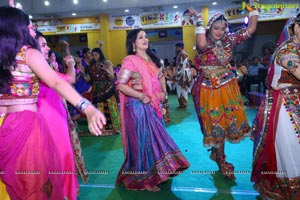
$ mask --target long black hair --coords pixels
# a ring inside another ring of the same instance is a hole
[[[134,51],[133,42],[134,44],[137,38],[138,33],[142,31],[146,32],[142,29],[134,29],[129,32],[126,39],[126,43],[127,55],[135,55],[136,52]],[[160,58],[159,58],[153,53],[149,47],[148,48],[146,51],[146,52],[154,63],[155,63],[158,68],[162,67],[161,66]]]
[[[9,86],[11,82],[12,78],[11,70],[15,69],[17,65],[15,59],[17,54],[24,45],[27,45],[32,47],[38,49],[38,45],[36,41],[30,34],[28,27],[30,24],[30,20],[28,15],[21,10],[13,7],[4,6],[0,8],[0,68],[0,93],[5,93],[9,90]]]
[[[99,61],[103,63],[107,60],[106,59],[103,52],[100,48],[95,48],[93,49],[92,50],[92,54],[95,52],[99,54]],[[92,62],[99,62],[95,60],[94,59],[93,57]]]

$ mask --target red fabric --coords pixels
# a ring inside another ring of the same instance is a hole
[[[270,111],[268,128],[267,126],[268,132],[264,141],[263,142],[265,143],[264,148],[260,155],[256,156],[256,165],[253,166],[253,173],[251,179],[253,181],[257,183],[261,181],[263,179],[268,180],[272,185],[276,179],[276,174],[274,173],[266,173],[269,172],[276,172],[277,170],[277,165],[275,147],[275,140],[277,124],[279,111],[276,110],[278,106],[279,105],[276,105],[281,103],[281,99],[279,97],[279,91],[274,91],[272,95],[273,95],[273,101],[271,110]],[[263,122],[264,112],[263,108],[268,105],[261,105],[259,112],[261,115],[260,114],[260,119],[256,119],[260,122]],[[262,131],[264,131],[262,126],[263,123],[259,123],[256,134],[258,134]]]
[[[279,91],[274,91],[273,94],[273,102],[271,111],[270,115],[270,119],[274,119],[273,120],[269,120],[268,134],[266,139],[265,148],[264,153],[265,151],[266,157],[266,161],[265,159],[266,167],[266,171],[277,172],[277,166],[276,157],[275,146],[276,132],[279,112],[280,111],[276,109],[279,108],[278,104],[281,104],[281,98],[279,98]],[[266,176],[270,181],[273,184],[276,179],[276,174],[274,173]]]

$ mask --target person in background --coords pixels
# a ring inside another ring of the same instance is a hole
[[[182,43],[177,43],[176,45],[175,43],[176,53],[176,69],[175,76],[176,88],[179,106],[176,108],[182,109],[186,109],[188,104],[188,95],[190,84],[192,80],[192,77],[190,71],[190,64],[188,55],[184,50],[184,44]]]
[[[267,79],[267,88],[265,100],[262,103],[253,122],[252,130],[252,137],[254,141],[253,154],[253,159],[251,181],[254,182],[254,187],[259,193],[262,199],[282,200],[283,199],[296,200],[300,199],[300,126],[299,128],[300,120],[299,116],[300,110],[300,53],[299,49],[300,45],[300,14],[291,18],[287,21],[282,33],[276,49],[273,55],[273,59],[269,68]]]
[[[117,83],[117,77],[118,77],[121,66],[121,64],[117,64],[114,68],[114,74],[115,86]],[[119,94],[118,90],[115,90],[115,97],[118,104],[118,108],[119,106],[120,101]]]
[[[122,138],[125,160],[118,174],[116,182],[117,185],[124,183],[126,188],[132,190],[147,190],[155,192],[161,189],[157,185],[165,181],[171,176],[176,176],[184,170],[189,167],[189,163],[180,151],[170,136],[167,132],[163,119],[161,104],[166,95],[165,80],[161,67],[160,59],[153,54],[149,47],[147,35],[143,29],[134,29],[128,33],[126,41],[127,52],[128,56],[124,58],[121,67],[117,88],[120,92],[120,102],[122,126]]]
[[[111,135],[119,133],[121,128],[120,119],[117,101],[115,97],[115,89],[116,91],[115,83],[113,65],[110,61],[106,59],[101,49],[99,48],[94,48],[92,51],[93,58],[90,65],[88,72],[90,79],[90,83],[92,86],[91,96],[92,102],[98,109],[104,113],[107,120],[107,123],[102,131],[102,135]]]
[[[170,65],[166,66],[164,73],[166,80],[168,94],[173,93],[176,91],[176,85],[174,79],[174,70],[173,63],[170,63]]]
[[[168,92],[166,92],[166,94],[165,98],[162,103],[161,108],[162,106],[162,111],[164,118],[164,122],[170,122],[169,103],[168,105]],[[161,67],[162,65],[161,70],[165,77],[165,72],[168,66],[167,65],[166,66],[164,61],[166,61],[166,65],[168,62],[165,58],[165,60],[160,59]],[[159,53],[158,55],[158,50],[155,48],[151,48],[151,52],[158,58],[160,58]],[[167,87],[166,78],[164,79],[162,84],[165,83],[166,85],[165,84],[165,89],[163,90],[167,91],[167,90],[166,86]]]
[[[197,72],[197,68],[196,70],[195,64],[194,66],[192,60],[189,60],[189,64],[190,62],[189,66],[190,82],[189,86],[188,93],[191,93],[193,87],[198,75]]]
[[[75,58],[76,64],[75,69],[76,67],[76,77],[75,82],[73,85],[77,92],[82,95],[89,100],[91,100],[91,92],[92,88],[90,83],[90,78],[88,73],[89,67],[92,57],[91,51],[89,48],[85,47],[86,48],[83,48],[81,52],[78,52],[79,56],[79,57]],[[68,109],[72,119],[79,133],[83,133],[82,132],[79,128],[77,120],[81,117],[82,117],[81,112],[75,107],[68,103]]]
[[[246,66],[241,63],[243,62],[238,61],[236,65],[236,71],[238,83],[240,90],[240,91],[242,95],[246,95],[246,82],[245,82],[247,75],[248,71],[247,73],[247,68]]]
[[[49,87],[53,88],[71,103],[87,115],[90,132],[96,135],[101,135],[101,129],[105,123],[105,116],[95,108],[92,104],[77,93],[70,84],[63,80],[52,70],[39,50],[39,46],[34,38],[30,34],[34,34],[34,29],[27,14],[20,10],[12,7],[0,7],[0,41],[1,45],[0,64],[0,111],[1,115],[0,139],[0,168],[4,173],[0,173],[1,182],[5,184],[5,190],[1,187],[0,194],[7,192],[11,199],[63,199],[61,175],[54,172],[62,171],[58,151],[52,137],[48,124],[45,119],[38,111],[36,103],[38,101],[39,85],[39,79],[46,83]]]
[[[258,78],[259,69],[267,69],[264,65],[260,64],[259,59],[258,57],[253,57],[252,59],[252,63],[249,67],[247,71],[246,86],[247,91],[250,92],[251,90],[251,84],[258,84],[259,79]]]
[[[229,33],[228,21],[223,13],[216,13],[209,21],[206,27],[204,27],[202,15],[190,7],[190,11],[196,18],[196,39],[197,57],[195,57],[198,69],[200,75],[195,83],[192,91],[195,107],[204,137],[204,147],[211,147],[211,153],[210,158],[217,163],[221,174],[225,179],[235,179],[234,170],[234,166],[230,163],[226,161],[225,150],[225,141],[236,143],[240,141],[251,132],[244,110],[244,105],[238,86],[236,75],[231,68],[230,62],[232,59],[234,46],[245,40],[249,39],[256,29],[258,14],[257,10],[250,11],[250,15],[249,27],[241,29],[234,33]]]
[[[167,58],[164,59],[164,64],[165,66],[169,66],[170,64],[169,59]]]
[[[77,92],[83,95],[90,92],[91,90],[91,86],[89,82],[90,80],[87,72],[89,68],[90,63],[92,59],[92,54],[90,49],[86,47],[82,49],[82,55],[83,57],[81,61],[82,62],[81,65],[82,66],[84,70],[80,72],[83,74],[80,76],[79,76],[74,85]]]
[[[270,63],[271,60],[272,52],[270,48],[267,47],[263,49],[265,50],[263,51],[264,55],[262,58],[261,56],[260,63],[266,67],[268,67]]]

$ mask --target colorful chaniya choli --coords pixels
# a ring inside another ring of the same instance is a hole
[[[221,40],[215,41],[208,39],[207,48],[201,51],[198,51],[198,55],[196,57],[197,69],[200,75],[194,85],[192,93],[193,95],[195,107],[204,137],[204,145],[208,147],[210,146],[217,147],[223,144],[225,140],[232,142],[237,142],[244,138],[245,135],[249,134],[250,130],[244,110],[244,105],[237,81],[236,75],[231,68],[230,61],[232,58],[232,51],[233,47],[243,41],[248,39],[249,35],[246,29],[242,29],[234,33],[226,33]],[[215,73],[206,74],[202,72],[205,71],[214,71]]]
[[[54,199],[63,199],[62,186],[62,175],[54,172],[63,170],[62,169],[59,157],[59,153],[53,140],[51,134],[49,127],[45,119],[40,113],[29,110],[6,113],[0,113],[1,118],[0,133],[0,180],[1,178],[0,195],[1,199]],[[0,106],[13,106],[25,104],[33,104],[38,101],[39,87],[39,80],[26,63],[26,52],[29,47],[24,46],[16,56],[16,60],[17,66],[11,72],[13,77],[7,92],[0,94]]]
[[[252,136],[254,141],[253,166],[251,180],[255,183],[254,187],[260,194],[263,198],[276,199],[300,199],[300,160],[299,156],[300,152],[300,82],[289,70],[281,66],[281,61],[292,58],[300,61],[300,55],[299,46],[291,41],[287,41],[280,46],[278,51],[274,53],[275,61],[270,67],[267,79],[267,84],[269,88],[266,92],[266,97],[259,110],[253,123],[253,129]]]

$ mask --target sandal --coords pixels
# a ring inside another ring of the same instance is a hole
[[[217,149],[213,147],[207,151],[211,151],[210,159],[216,162],[219,168],[221,174],[223,178],[230,180],[234,180],[236,179],[234,173],[234,166],[232,164],[225,161],[226,156],[224,155],[220,155],[222,156],[217,155]]]

